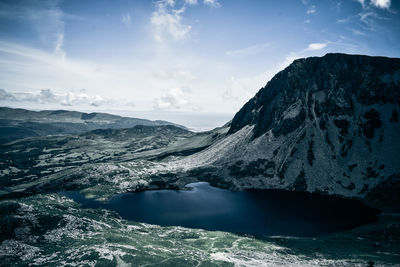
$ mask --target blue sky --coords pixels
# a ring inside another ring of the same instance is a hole
[[[226,121],[275,74],[299,57],[319,56],[332,52],[400,57],[400,1],[380,0],[282,0],[278,1],[214,0],[113,1],[109,0],[84,1],[72,0],[59,1],[51,0],[0,0],[0,89],[0,105],[36,109],[65,109],[89,111],[105,111],[121,114],[176,121],[190,126],[195,121],[203,121],[191,126],[209,128],[219,125]]]

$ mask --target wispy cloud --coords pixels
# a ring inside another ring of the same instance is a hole
[[[349,29],[354,35],[363,36],[365,35],[365,33],[359,30],[353,28],[349,28]]]
[[[306,12],[308,14],[313,14],[317,12],[317,10],[315,5],[313,5],[309,7]]]
[[[212,7],[217,8],[221,7],[221,4],[217,1],[219,0],[203,0],[203,3]]]
[[[362,12],[358,14],[359,21],[361,22],[360,26],[365,30],[372,31],[377,31],[377,25],[376,20],[379,19],[387,19],[385,18],[380,16],[374,11],[365,11],[367,12]]]
[[[324,49],[327,45],[327,43],[310,43],[307,48],[306,50],[308,51],[312,51]]]
[[[353,25],[349,28],[352,33],[356,35],[365,35],[365,32],[378,32],[383,28],[379,26],[379,21],[390,20],[391,18],[389,13],[385,14],[380,13],[375,9],[365,4],[365,8],[360,12],[358,14],[346,17],[347,18],[338,19],[335,21],[339,24],[351,24]]]
[[[199,2],[196,0],[185,0],[185,4],[186,3],[190,5],[195,5]]]
[[[269,43],[265,43],[261,44],[258,44],[250,46],[245,48],[233,50],[229,50],[224,53],[228,56],[245,56],[257,54],[264,51],[272,44]]]
[[[52,45],[51,49],[63,59],[65,59],[66,53],[63,48],[64,39],[65,35],[64,30],[65,27],[64,22],[64,18],[75,19],[75,17],[66,15],[61,9],[60,6],[61,1],[57,0],[30,1],[26,0],[20,1],[0,2],[0,17],[7,18],[7,19],[23,21],[34,28],[37,34],[38,38],[44,46]]]
[[[345,18],[339,19],[337,19],[336,22],[340,24],[344,24],[349,22],[353,19],[354,19],[355,16],[350,16]]]
[[[81,60],[76,60],[69,58],[64,58],[52,51],[46,51],[10,42],[0,41],[0,52],[2,55],[0,67],[0,80],[5,81],[2,86],[6,88],[22,90],[25,88],[31,90],[49,87],[59,89],[66,88],[79,88],[83,87],[98,88],[104,88],[104,84],[114,76],[111,67],[103,64],[99,64]],[[58,53],[62,53],[61,49]]]
[[[64,38],[64,33],[60,33],[57,38],[55,48],[54,50],[55,54],[60,56],[62,60],[62,62],[65,62],[66,54],[66,53],[63,48]]]
[[[38,63],[39,62],[53,68],[57,68],[61,71],[65,71],[73,73],[85,75],[89,72],[93,72],[94,70],[99,68],[99,66],[87,63],[79,62],[68,60],[64,61],[60,60],[58,53],[63,53],[62,46],[63,35],[60,35],[58,43],[55,49],[56,54],[49,53],[38,49],[33,48],[10,42],[0,41],[0,52],[13,56]]]
[[[122,17],[122,20],[121,20],[123,24],[127,25],[127,26],[131,24],[131,17],[129,13],[126,13],[128,14],[124,14]]]

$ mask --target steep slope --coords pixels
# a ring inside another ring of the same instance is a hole
[[[185,129],[183,126],[165,121],[153,121],[142,119],[125,117],[104,113],[86,113],[74,111],[58,110],[33,111],[22,109],[16,109],[0,107],[0,142],[4,142],[26,137],[63,134],[77,134],[98,129],[113,129],[130,128],[139,125],[150,126],[173,125]]]
[[[278,188],[301,191],[320,192],[367,199],[383,205],[400,206],[400,159],[397,155],[400,151],[400,125],[399,121],[400,103],[400,59],[392,58],[337,54],[328,54],[323,57],[314,57],[296,60],[288,67],[279,73],[247,103],[242,108],[233,119],[228,133],[225,138],[209,148],[177,164],[189,166],[190,173],[202,173],[202,179],[206,179],[216,184],[238,189],[251,188]]]

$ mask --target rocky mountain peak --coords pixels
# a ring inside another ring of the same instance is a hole
[[[400,101],[400,58],[375,57],[360,55],[351,55],[334,53],[320,57],[312,57],[295,60],[292,64],[278,74],[250,100],[246,103],[233,119],[229,133],[232,134],[247,125],[255,125],[254,134],[255,138],[271,130],[274,135],[285,135],[302,125],[307,117],[312,121],[319,121],[327,116],[353,115],[355,111],[355,101],[363,105],[384,104],[388,103],[399,105]]]

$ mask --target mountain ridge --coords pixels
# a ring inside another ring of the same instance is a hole
[[[98,129],[117,129],[130,128],[137,125],[152,126],[172,125],[182,129],[187,130],[187,128],[181,125],[165,121],[159,120],[154,121],[142,119],[127,117],[105,113],[97,113],[99,112],[88,113],[76,111],[60,110],[51,110],[33,111],[25,109],[17,109],[5,107],[0,107],[0,142],[5,142],[27,137],[53,135],[66,134],[79,134]]]

